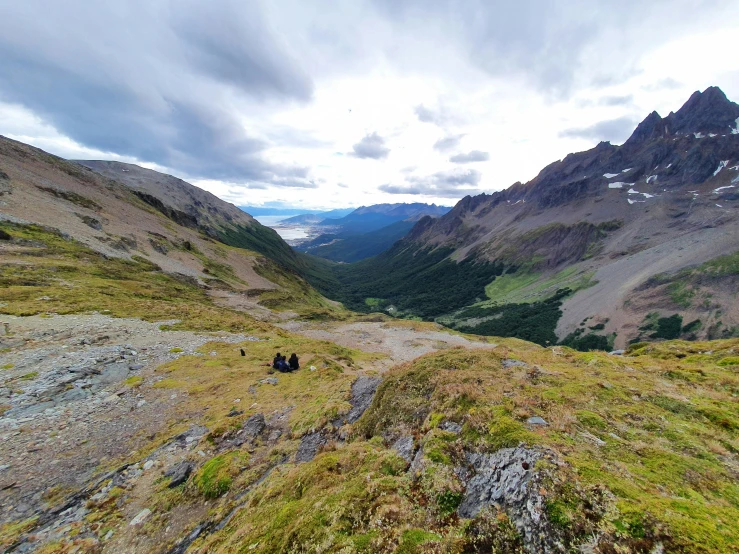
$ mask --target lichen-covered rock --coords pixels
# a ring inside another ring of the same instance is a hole
[[[319,431],[304,435],[302,439],[295,457],[295,462],[309,462],[315,457],[322,446],[326,444],[327,439],[323,432]]]
[[[348,424],[356,422],[370,405],[379,385],[382,380],[378,377],[374,377],[360,376],[352,385],[352,396],[350,401],[352,408],[344,418]]]
[[[194,464],[188,461],[184,461],[174,465],[167,470],[164,474],[165,477],[170,477],[170,483],[168,484],[168,488],[174,488],[187,481],[188,478],[194,468]]]
[[[414,451],[414,441],[412,436],[403,436],[398,439],[391,447],[398,453],[398,455],[410,463],[413,459]]]
[[[547,519],[545,497],[537,484],[535,464],[546,454],[538,449],[520,446],[515,448],[503,448],[491,454],[469,453],[467,459],[471,473],[463,500],[458,509],[459,515],[466,518],[474,518],[485,507],[497,507],[504,510],[522,537],[526,550],[530,552],[564,552],[565,548],[558,530],[551,525]]]
[[[253,440],[263,432],[266,427],[266,422],[263,414],[259,413],[248,418],[244,423],[242,428],[246,437],[251,440]]]

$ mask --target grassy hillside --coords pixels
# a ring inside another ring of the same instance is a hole
[[[269,462],[298,447],[293,441],[272,449],[271,457],[264,457],[269,446],[259,441],[250,454],[244,449],[222,449],[218,457],[230,493],[215,501],[210,510],[216,521],[235,506],[241,506],[223,527],[195,542],[190,553],[281,552],[523,552],[532,539],[514,525],[520,515],[513,504],[490,505],[471,518],[458,516],[458,508],[466,500],[470,454],[504,453],[515,446],[540,455],[539,462],[525,468],[534,480],[523,496],[542,509],[538,525],[545,538],[562,546],[551,551],[577,551],[581,547],[600,552],[730,552],[739,548],[739,534],[734,523],[739,517],[739,488],[735,477],[739,412],[733,397],[738,393],[736,340],[702,344],[678,343],[636,348],[628,358],[578,353],[565,348],[545,349],[510,339],[491,352],[473,352],[461,349],[425,356],[388,373],[370,408],[351,430],[349,443],[330,442],[311,463],[283,463],[268,472]],[[325,405],[324,422],[333,410],[347,409],[328,400],[348,384],[340,370],[333,374],[294,376],[313,382],[299,383],[292,380],[258,393],[259,403],[266,407],[293,402],[299,394],[301,411],[290,415],[294,431],[321,426],[319,414],[305,414],[305,406]],[[183,360],[163,370],[181,386],[198,390],[197,402],[208,402],[208,376]],[[204,462],[192,482],[168,494],[168,504],[193,505],[208,498],[201,479],[211,462]],[[420,448],[412,467],[389,446],[399,437],[410,437],[413,450]],[[230,367],[228,379],[238,379],[251,365],[238,359]],[[225,419],[211,437],[217,445],[231,426]],[[149,532],[168,524],[165,512]],[[532,416],[542,417],[546,425],[526,424]]]
[[[0,313],[27,315],[47,312],[64,313],[99,311],[121,317],[138,317],[151,321],[170,319],[181,320],[177,328],[197,330],[250,328],[258,324],[243,314],[217,307],[208,300],[205,288],[194,279],[183,275],[166,273],[143,257],[134,256],[131,261],[120,258],[107,258],[52,229],[0,222],[0,230],[9,238],[1,239],[14,246],[0,258],[0,303]],[[304,281],[268,259],[258,257],[256,269],[282,288],[258,293],[271,308],[289,309],[307,318],[344,317],[344,311],[325,299]],[[238,281],[229,265],[203,257],[193,246],[179,245],[181,249],[191,255],[200,256],[214,286],[227,288]],[[256,255],[252,252],[239,251],[245,255]]]
[[[365,552],[369,553],[482,552],[522,553],[538,540],[561,546],[558,551],[642,552],[730,552],[739,548],[738,431],[739,339],[694,344],[680,341],[633,345],[625,357],[576,352],[566,347],[543,348],[517,339],[494,339],[486,350],[449,349],[396,367],[385,375],[372,404],[359,421],[336,432],[332,423],[350,408],[350,389],[358,374],[372,374],[372,365],[380,356],[288,333],[234,311],[213,306],[203,289],[190,279],[166,274],[145,259],[108,259],[47,228],[1,224],[4,243],[0,282],[0,312],[14,314],[101,312],[150,320],[177,319],[176,329],[245,331],[261,340],[235,344],[213,342],[158,367],[149,383],[130,381],[124,387],[150,387],[185,399],[163,434],[150,437],[144,447],[119,463],[142,461],[197,422],[208,427],[207,435],[183,453],[195,469],[185,483],[172,488],[159,465],[137,483],[118,486],[109,478],[85,504],[84,519],[38,550],[41,554],[122,550],[133,543],[141,551],[163,554],[198,527],[203,530],[188,553]],[[428,282],[424,298],[429,307],[445,303],[445,279],[470,277],[474,287],[450,291],[463,301],[483,288],[495,267],[450,266],[442,252],[426,252],[415,258],[405,250],[412,267],[407,280]],[[472,461],[481,456],[509,457],[515,451],[537,460],[510,466],[516,474],[529,476],[529,484],[474,513],[465,512],[482,471]],[[303,370],[268,381],[264,364],[276,350],[300,352]],[[7,546],[39,525],[39,517],[0,525],[0,545]],[[293,459],[304,438],[321,430],[327,437],[314,460],[298,464]],[[250,418],[265,413],[273,430],[247,442],[235,440]],[[538,515],[535,532],[524,526],[525,504]],[[145,507],[152,512],[144,526],[128,524]],[[68,498],[61,491],[49,496],[49,506],[62,505]],[[315,309],[310,296],[297,294],[290,301]],[[318,279],[328,267],[303,260]],[[211,266],[220,280],[232,279],[226,267]],[[392,446],[403,438],[407,459]],[[394,295],[405,291],[396,281]],[[534,302],[523,306],[540,313]],[[284,271],[276,264],[267,271]]]

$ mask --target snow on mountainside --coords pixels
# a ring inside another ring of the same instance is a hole
[[[685,336],[728,336],[739,330],[739,311],[731,290],[737,278],[731,271],[718,273],[702,265],[739,251],[739,136],[734,132],[739,106],[728,100],[720,89],[715,87],[693,94],[681,109],[663,118],[655,112],[650,113],[621,147],[603,141],[589,151],[574,153],[546,167],[530,183],[516,183],[504,191],[463,198],[450,212],[436,219],[422,218],[407,236],[398,252],[450,248],[449,259],[502,264],[506,271],[477,298],[481,312],[470,318],[463,314],[433,314],[466,331],[483,332],[487,327],[478,325],[486,307],[545,300],[561,288],[569,287],[573,293],[562,299],[562,316],[556,323],[557,340],[593,333],[618,346],[648,334],[646,316],[679,314],[685,323],[699,321]],[[505,331],[489,324],[490,333]],[[584,324],[598,327],[591,333]]]

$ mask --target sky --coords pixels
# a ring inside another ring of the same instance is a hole
[[[0,0],[4,24],[0,39],[0,133],[70,159],[110,159],[135,163],[178,176],[240,206],[281,206],[313,210],[393,202],[425,202],[452,205],[468,194],[490,193],[533,178],[546,165],[605,140],[619,145],[653,109],[664,116],[678,109],[694,91],[717,85],[734,101],[739,101],[739,3],[734,0],[570,0],[561,3],[548,0],[351,0],[123,0]]]

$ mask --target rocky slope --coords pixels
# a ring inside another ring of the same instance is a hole
[[[52,554],[158,554],[260,552],[424,553],[663,552],[733,552],[739,547],[739,495],[738,339],[702,343],[672,342],[633,345],[623,356],[536,345],[522,340],[463,336],[436,324],[354,314],[336,308],[264,256],[217,241],[201,230],[181,224],[122,184],[17,143],[0,141],[3,190],[0,229],[0,545],[6,552]],[[489,282],[478,265],[437,260],[428,268],[420,255],[405,270],[425,276],[424,303],[465,297],[466,288],[442,288],[435,267],[464,272],[465,282]],[[309,321],[264,322],[247,304],[216,305],[214,291],[259,301],[264,312],[288,302]],[[273,373],[267,365],[277,351],[299,353],[302,369],[290,374]],[[257,293],[247,267],[275,288]],[[731,270],[716,264],[705,269],[711,275]],[[481,265],[500,274],[503,265]],[[680,279],[707,279],[689,272]]]
[[[85,162],[102,172],[53,156],[33,147],[0,137],[0,170],[4,176],[3,192],[0,196],[0,220],[22,224],[34,224],[53,229],[106,257],[134,261],[139,258],[156,265],[163,273],[190,279],[214,294],[223,297],[225,291],[240,296],[259,313],[259,299],[272,307],[295,310],[318,313],[334,310],[334,305],[319,295],[295,273],[285,269],[296,262],[295,254],[277,234],[234,206],[179,179],[135,166],[113,162]],[[17,244],[0,252],[4,264],[8,255],[23,254],[23,246]]]
[[[372,262],[383,276],[395,260],[433,251],[446,253],[446,259],[493,265],[487,273],[492,284],[469,292],[456,309],[474,303],[476,310],[448,314],[408,307],[407,314],[441,317],[440,321],[473,332],[500,334],[504,330],[488,321],[500,317],[503,305],[521,313],[521,303],[543,302],[567,287],[573,293],[561,299],[561,315],[545,322],[556,334],[551,341],[567,339],[573,344],[623,347],[630,340],[648,339],[657,332],[649,319],[679,316],[688,328],[670,336],[709,338],[735,335],[739,329],[739,313],[731,291],[738,285],[736,253],[739,249],[739,108],[714,86],[701,93],[697,91],[681,109],[663,118],[655,112],[647,117],[621,147],[604,142],[589,151],[573,154],[544,168],[534,180],[493,194],[464,198],[450,212],[437,219],[422,218],[401,244]],[[405,302],[405,296],[381,296],[389,308]],[[357,307],[364,289],[344,294]],[[375,278],[365,269],[351,274],[347,279]],[[460,280],[469,272],[459,272]]]

